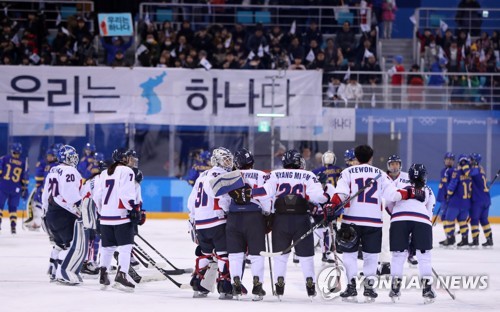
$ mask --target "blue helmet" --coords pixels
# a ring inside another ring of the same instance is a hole
[[[234,153],[234,162],[235,166],[239,169],[244,169],[244,168],[253,166],[254,162],[254,158],[252,153],[248,150],[245,148],[243,148]]]
[[[58,157],[59,162],[73,167],[76,167],[79,161],[79,157],[77,152],[75,148],[69,145],[64,145],[58,152]]]
[[[346,164],[350,161],[354,160],[355,158],[354,150],[353,149],[349,149],[344,152],[344,159]]]
[[[200,159],[205,162],[208,162],[210,160],[211,156],[211,155],[210,151],[203,151],[200,155]]]
[[[97,152],[94,154],[94,158],[96,162],[99,162],[104,161],[104,154],[99,152]]]
[[[12,142],[11,149],[11,153],[21,154],[22,152],[22,144],[18,142],[14,142],[13,144]]]
[[[482,158],[481,154],[477,153],[473,153],[470,155],[471,161],[472,159],[475,163],[479,164],[481,162]]]
[[[95,144],[87,143],[86,144],[84,147],[84,150],[88,150],[92,152],[93,153],[95,153],[96,149],[96,148]]]
[[[444,155],[444,159],[450,159],[455,160],[455,156],[452,152],[448,152]]]
[[[458,162],[462,165],[464,164],[468,164],[470,163],[470,159],[469,155],[465,154],[460,154],[458,158]]]

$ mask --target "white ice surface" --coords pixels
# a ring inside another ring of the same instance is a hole
[[[210,294],[208,298],[200,299],[192,299],[192,291],[179,289],[168,280],[139,284],[134,293],[127,293],[111,288],[105,291],[99,290],[97,279],[86,279],[83,285],[72,287],[49,283],[46,273],[51,246],[44,232],[25,232],[19,226],[17,236],[11,237],[9,227],[5,226],[0,235],[0,312],[40,311],[101,311],[111,312],[130,311],[143,312],[166,311],[248,311],[255,312],[270,311],[305,312],[311,309],[342,309],[346,311],[438,311],[500,311],[500,248],[472,250],[443,249],[436,247],[433,251],[433,266],[439,274],[485,274],[489,276],[489,288],[485,290],[461,290],[455,291],[458,300],[453,301],[444,290],[437,291],[438,298],[434,304],[424,306],[420,291],[415,290],[403,291],[401,299],[396,305],[390,301],[387,290],[379,290],[379,297],[376,302],[371,304],[359,303],[355,304],[337,301],[325,301],[318,295],[312,302],[307,298],[300,266],[292,263],[290,259],[285,291],[282,303],[271,295],[268,266],[266,259],[266,278],[264,287],[268,294],[262,302],[251,302],[251,295],[239,301],[222,301],[217,299],[217,294]],[[182,268],[194,267],[194,246],[187,231],[186,221],[178,220],[149,220],[141,229],[141,233],[176,266]],[[435,226],[434,245],[444,237],[442,226]],[[243,281],[247,288],[251,291],[251,273],[247,268]],[[190,278],[189,274],[172,277],[182,283],[189,283]],[[316,274],[322,266],[319,253],[316,257]],[[144,275],[152,275],[154,271],[142,268],[138,272]],[[492,225],[493,234],[500,233],[500,225]],[[417,268],[406,268],[406,273],[418,274]],[[148,250],[155,259],[160,260],[152,251]],[[485,239],[481,236],[481,242]]]

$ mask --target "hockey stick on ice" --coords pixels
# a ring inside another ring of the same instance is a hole
[[[182,284],[178,282],[171,277],[167,274],[166,275],[165,270],[164,270],[156,265],[153,259],[136,243],[134,243],[136,250],[136,251],[140,251],[141,253],[149,263],[150,263],[160,272],[175,285],[179,288],[182,289],[192,289],[192,287],[188,284]]]
[[[164,256],[156,249],[145,239],[142,236],[138,234],[136,236],[140,238],[144,243],[154,251],[173,268],[177,271],[181,271],[184,273],[192,273],[193,271],[193,269],[192,268],[182,269],[178,268],[175,266]]]
[[[148,257],[152,258],[150,257],[134,247],[133,252],[134,255],[145,268],[150,268],[157,267],[162,269],[162,273],[164,274],[171,275],[181,275],[185,273],[183,270],[168,270],[164,269],[160,262],[159,264],[153,260],[154,264],[148,262]]]
[[[447,283],[441,283],[441,284],[445,289],[452,299],[454,300],[456,299],[455,295],[451,293],[451,292],[448,288],[446,284]],[[432,271],[434,275],[435,275],[438,280],[439,278],[439,276],[433,267],[432,270]]]
[[[272,257],[282,255],[287,253],[298,244],[311,234],[317,229],[325,224],[325,218],[312,227],[298,239],[294,242],[288,247],[284,250],[279,252],[269,252],[261,251],[260,254],[261,256]],[[338,213],[341,209],[353,199],[357,197],[360,194],[364,192],[367,188],[372,186],[373,183],[381,177],[382,173],[379,173],[375,178],[368,181],[365,186],[360,189],[354,194],[336,206],[334,210],[334,214]]]

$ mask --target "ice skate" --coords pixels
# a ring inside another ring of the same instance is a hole
[[[347,286],[347,288],[344,292],[340,293],[340,297],[342,298],[342,301],[349,302],[357,302],[357,295],[358,295],[356,287],[356,280],[353,278]]]
[[[322,262],[331,264],[335,263],[335,261],[333,257],[333,253],[331,252],[327,252],[322,254]]]
[[[384,275],[390,275],[391,271],[390,263],[386,262],[382,262],[377,269],[377,275],[381,276]]]
[[[461,249],[465,249],[469,247],[468,236],[469,235],[462,235],[462,237],[461,241],[457,244],[457,248]]]
[[[126,273],[122,272],[118,270],[118,271],[115,278],[115,283],[112,287],[126,292],[133,292],[135,287],[135,285],[128,281],[127,278]]]
[[[312,277],[307,277],[306,280],[306,287],[307,293],[309,297],[311,300],[315,297],[317,293],[316,292],[315,284]]]
[[[242,294],[242,287],[241,280],[239,276],[235,276],[233,279],[232,289],[232,293],[234,297],[238,300],[239,300],[239,298]]]
[[[100,270],[99,283],[101,286],[101,290],[105,290],[110,285],[110,281],[108,275],[107,269],[103,267],[101,267]]]
[[[409,255],[407,259],[408,263],[411,267],[414,267],[418,265],[418,262],[414,255]]]
[[[276,295],[281,302],[281,297],[283,296],[284,292],[285,283],[284,282],[284,278],[280,276],[281,277],[278,277],[276,285],[275,283]]]
[[[99,273],[99,268],[97,268],[92,262],[88,262],[86,260],[83,264],[80,272],[83,274],[90,275],[98,275]]]
[[[293,253],[293,262],[294,264],[298,264],[299,263],[299,259],[297,257],[295,253]]]
[[[262,287],[262,283],[259,281],[259,277],[258,276],[254,276],[253,279],[253,286],[252,293],[254,296],[253,301],[261,301],[266,294]]]
[[[470,249],[477,249],[479,246],[479,237],[476,237],[472,239],[472,241],[469,246],[472,248]]]
[[[454,246],[455,242],[455,236],[449,236],[442,245],[445,248],[450,248]]]
[[[493,245],[492,234],[489,235],[491,236],[486,237],[486,242],[482,244],[482,247],[486,248],[490,248],[494,246]]]
[[[374,302],[378,295],[375,291],[373,286],[374,286],[375,281],[371,279],[367,279],[364,283],[364,290],[363,294],[365,297],[365,301],[366,303],[370,303]]]
[[[395,302],[400,299],[401,294],[400,290],[401,286],[401,281],[403,281],[399,278],[395,278],[392,282],[391,289],[389,293],[389,297],[391,298],[392,302]]]
[[[430,284],[430,280],[428,279],[422,279],[423,287],[422,295],[424,299],[424,303],[427,304],[433,303],[435,301],[436,295],[433,289],[432,288],[432,284]]]

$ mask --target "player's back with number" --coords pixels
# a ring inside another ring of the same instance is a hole
[[[0,189],[7,193],[17,192],[15,191],[20,192],[21,187],[26,184],[27,186],[27,174],[25,171],[25,162],[17,156],[17,158],[10,155],[6,155],[0,158]]]
[[[42,194],[42,207],[45,211],[48,207],[51,197],[56,204],[65,209],[75,214],[77,213],[73,205],[81,200],[82,197],[80,192],[82,177],[75,167],[69,166],[64,164],[60,164],[51,168],[45,179],[44,188]]]
[[[215,196],[210,185],[210,181],[218,176],[227,172],[226,170],[220,167],[215,167],[203,172],[196,180],[188,200],[188,208],[190,212],[190,218],[195,221],[197,229],[202,229],[214,227],[218,225],[226,223],[226,218],[220,218],[223,212],[218,203],[219,199],[215,197]]]
[[[101,224],[112,225],[117,225],[130,222],[128,215],[128,210],[132,210],[133,208],[130,203],[134,203],[137,197],[136,193],[135,178],[133,170],[126,166],[116,166],[113,172],[106,170],[101,173],[99,179],[96,179],[96,185],[94,189],[93,197],[101,217]]]

